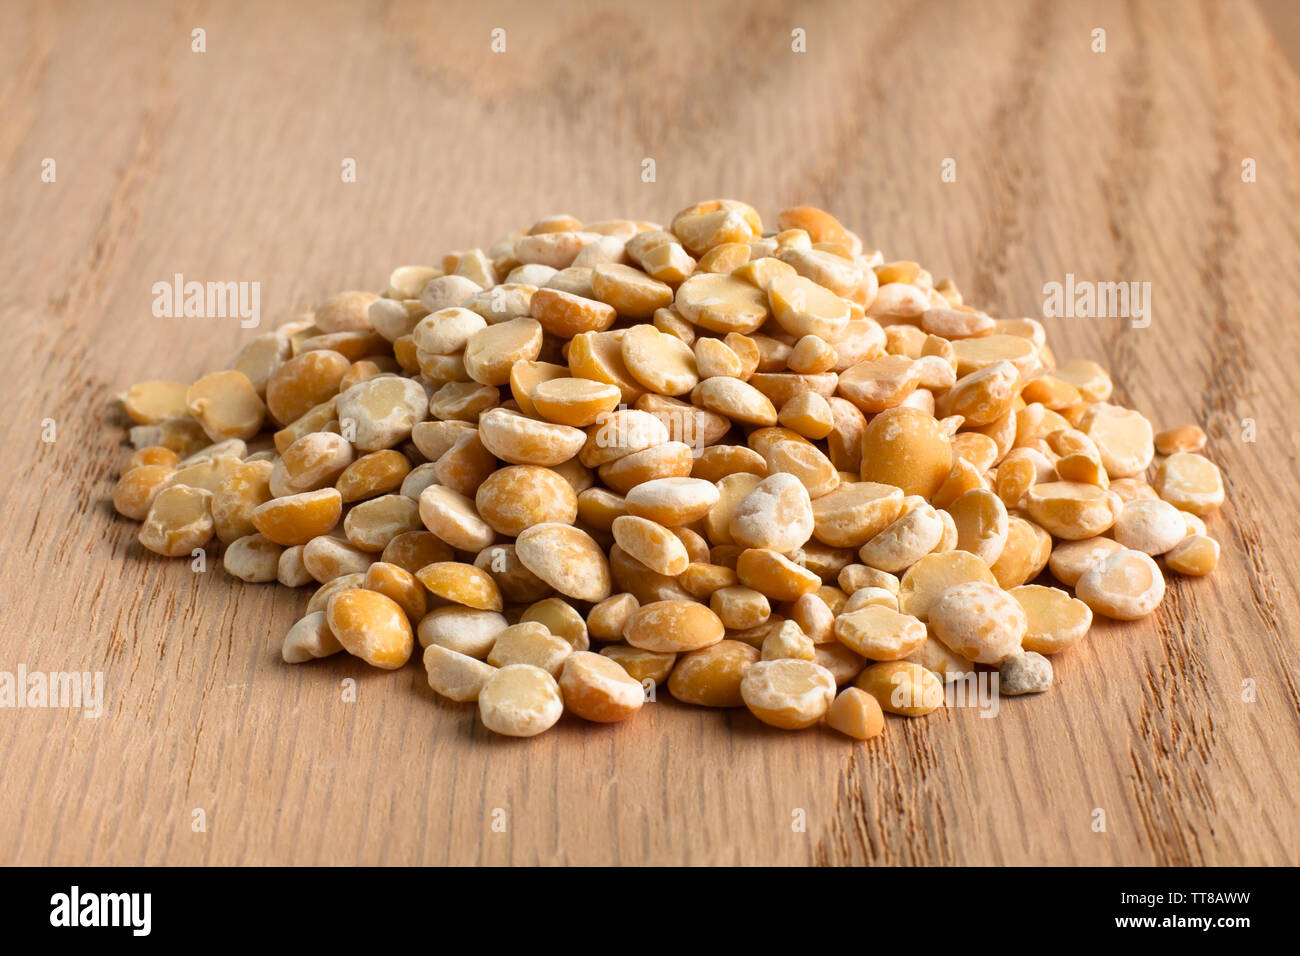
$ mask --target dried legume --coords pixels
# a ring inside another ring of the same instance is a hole
[[[1141,413],[1111,401],[1115,384],[1096,362],[1054,360],[1042,322],[983,313],[913,260],[886,261],[828,213],[805,205],[781,212],[771,233],[750,205],[715,199],[682,209],[666,228],[632,219],[585,223],[566,213],[525,225],[494,244],[391,270],[372,291],[345,291],[249,342],[228,364],[191,382],[143,381],[121,396],[133,429],[111,498],[146,548],[173,557],[224,546],[220,564],[237,579],[320,585],[281,646],[286,661],[301,662],[345,649],[381,668],[401,667],[418,635],[431,688],[454,701],[477,702],[485,726],[523,737],[550,728],[565,708],[596,723],[631,717],[657,682],[687,704],[747,708],[778,727],[826,723],[858,740],[882,733],[885,712],[917,716],[941,707],[943,683],[1000,664],[1003,693],[1038,692],[1052,683],[1046,659],[1083,639],[1095,613],[1128,620],[1154,611],[1167,587],[1159,564],[1184,576],[1210,573],[1221,554],[1203,519],[1224,502],[1224,481],[1194,423],[1157,432]]]

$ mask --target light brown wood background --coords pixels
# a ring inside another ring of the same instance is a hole
[[[60,710],[0,710],[0,864],[585,863],[1294,864],[1300,861],[1296,442],[1300,167],[1300,85],[1270,21],[1248,2],[1172,2],[503,4],[473,3],[6,3],[0,10],[0,315],[5,414],[0,416],[0,670],[103,670],[109,702],[98,721]],[[891,257],[919,259],[998,315],[1038,315],[1047,280],[1151,281],[1154,321],[1139,331],[1120,320],[1049,320],[1058,357],[1098,357],[1120,382],[1119,395],[1165,424],[1203,423],[1224,471],[1231,503],[1211,523],[1224,548],[1219,573],[1205,581],[1175,580],[1158,615],[1127,626],[1099,624],[1085,644],[1058,658],[1050,695],[1005,701],[996,720],[962,709],[888,724],[884,739],[864,747],[823,731],[782,735],[739,713],[704,712],[661,700],[621,727],[569,722],[529,743],[491,737],[470,709],[435,701],[417,664],[390,675],[339,658],[292,668],[278,662],[278,646],[306,595],[250,584],[145,554],[107,503],[121,433],[110,407],[114,392],[141,378],[189,379],[222,366],[251,332],[231,320],[155,320],[150,285],[169,278],[260,281],[268,322],[337,289],[381,287],[391,267],[478,243],[551,212],[664,219],[688,202],[718,196],[746,198],[772,219],[788,203],[824,204]],[[507,29],[507,53],[489,52],[491,28]],[[339,181],[344,157],[357,160],[359,183]],[[807,54],[791,53],[791,29],[807,31]],[[343,678],[358,680],[358,702],[340,701]],[[1092,28],[1107,30],[1107,52],[1090,52]],[[190,52],[193,28],[207,30],[207,53]],[[43,158],[57,160],[57,183],[40,182]],[[656,159],[657,183],[640,181],[642,158]],[[1258,182],[1241,182],[1244,157],[1257,161]],[[940,181],[943,159],[956,160],[957,182]],[[44,418],[57,422],[57,441],[40,442]],[[1242,419],[1256,422],[1257,441],[1242,441]]]

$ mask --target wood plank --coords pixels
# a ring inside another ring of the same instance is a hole
[[[827,3],[505,4],[455,3],[193,5],[8,3],[0,13],[0,306],[9,404],[0,469],[0,670],[103,670],[108,704],[99,720],[52,708],[0,712],[0,860],[67,864],[623,863],[1294,864],[1300,859],[1300,695],[1294,627],[1300,601],[1290,563],[1298,535],[1295,360],[1300,162],[1297,76],[1268,20],[1244,3]],[[139,378],[192,378],[220,366],[254,333],[229,320],[155,320],[151,284],[172,276],[260,282],[270,320],[341,288],[379,286],[393,265],[480,243],[552,212],[665,219],[686,203],[720,194],[749,199],[769,218],[796,201],[825,205],[891,257],[918,259],[999,315],[1039,315],[1045,282],[1078,278],[1151,282],[1154,320],[1141,330],[1121,320],[1048,319],[1057,357],[1097,357],[1115,373],[1119,396],[1167,425],[1202,422],[1231,500],[1210,525],[1224,547],[1219,571],[1207,581],[1176,580],[1156,617],[1129,625],[1100,624],[1084,645],[1058,657],[1052,694],[1003,702],[994,720],[959,707],[919,721],[890,720],[884,740],[857,747],[826,731],[780,735],[742,713],[706,713],[662,698],[626,726],[594,727],[570,719],[531,743],[492,738],[468,709],[436,701],[417,666],[385,675],[337,658],[294,669],[278,663],[278,643],[307,598],[152,557],[107,504],[121,433],[110,396]],[[507,29],[507,53],[489,52],[489,30]],[[339,181],[344,157],[358,161],[359,183]],[[1107,53],[1090,52],[1090,30],[1107,29]],[[790,52],[793,28],[807,30],[808,54]],[[40,182],[42,158],[56,158],[58,182]],[[190,52],[192,28],[207,30],[207,53]],[[1241,182],[1244,157],[1257,160],[1258,182]],[[357,703],[340,699],[344,679],[358,682]],[[656,160],[657,182],[640,181],[645,157]],[[957,182],[940,180],[943,159],[956,160]],[[45,418],[58,426],[54,444],[38,440]]]

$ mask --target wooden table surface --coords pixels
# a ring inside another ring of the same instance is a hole
[[[107,703],[98,720],[65,709],[0,709],[0,862],[33,864],[510,863],[1296,864],[1300,858],[1296,448],[1300,165],[1300,84],[1273,21],[1247,2],[1172,2],[503,4],[473,3],[6,3],[0,11],[0,316],[8,414],[0,417],[0,669],[103,671]],[[152,283],[171,279],[260,281],[267,324],[338,289],[381,287],[391,267],[480,243],[552,212],[665,219],[686,203],[717,196],[747,198],[770,220],[788,204],[823,204],[891,258],[917,258],[997,315],[1040,315],[1046,281],[1150,281],[1153,321],[1143,329],[1119,319],[1047,319],[1058,357],[1096,357],[1114,372],[1118,395],[1165,426],[1201,422],[1224,472],[1230,503],[1210,523],[1224,550],[1213,578],[1173,580],[1159,614],[1129,625],[1099,623],[1085,643],[1056,658],[1056,686],[1045,696],[1004,700],[995,720],[956,708],[919,720],[890,719],[883,740],[859,746],[829,732],[776,733],[741,712],[705,712],[661,698],[624,726],[591,726],[572,719],[532,742],[492,737],[471,708],[435,700],[417,662],[392,675],[340,658],[288,668],[277,649],[307,596],[150,556],[107,502],[122,433],[111,397],[141,378],[191,379],[222,366],[254,332],[229,319],[154,319]],[[506,29],[506,52],[489,49],[494,27]],[[791,51],[793,29],[805,30],[807,53]],[[1106,30],[1106,52],[1091,50],[1093,28]],[[191,51],[193,29],[206,30],[206,52]],[[358,182],[341,182],[341,163],[351,158]],[[656,182],[642,182],[643,159],[655,160]]]

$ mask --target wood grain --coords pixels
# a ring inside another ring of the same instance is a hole
[[[0,11],[0,308],[8,414],[0,417],[0,670],[103,670],[109,702],[101,719],[54,709],[0,710],[0,862],[29,864],[514,863],[1294,864],[1300,861],[1300,694],[1297,645],[1296,381],[1300,86],[1267,21],[1245,2],[1058,3],[1049,2],[510,4],[474,3],[6,3]],[[1120,382],[1119,396],[1167,425],[1202,422],[1225,473],[1230,503],[1210,524],[1224,546],[1219,572],[1206,581],[1175,580],[1158,615],[1130,625],[1100,624],[1085,644],[1058,658],[1051,695],[1005,701],[995,720],[963,708],[889,725],[883,741],[856,747],[829,733],[776,734],[742,713],[706,713],[662,699],[625,726],[569,723],[530,743],[491,738],[469,709],[436,701],[417,666],[387,675],[339,658],[290,669],[276,650],[306,597],[151,557],[106,504],[121,434],[111,395],[144,377],[192,378],[221,366],[252,333],[229,320],[153,319],[151,284],[172,276],[261,282],[265,314],[275,318],[338,289],[380,286],[391,266],[478,244],[551,212],[664,219],[688,202],[721,194],[747,198],[768,217],[796,201],[825,205],[892,257],[918,259],[999,315],[1039,315],[1044,282],[1078,278],[1152,282],[1153,324],[1136,330],[1120,319],[1049,319],[1056,355],[1100,358]],[[490,53],[489,30],[507,29],[507,53]],[[339,181],[344,157],[357,159],[359,183]],[[1092,28],[1107,29],[1107,53],[1090,52]],[[807,30],[807,54],[790,52],[793,28]],[[193,28],[207,30],[207,53],[190,52]],[[57,160],[57,183],[40,182],[43,158]],[[1258,182],[1242,183],[1242,158],[1257,160]],[[642,158],[656,159],[657,182],[641,182]],[[340,700],[344,678],[358,682],[357,703]],[[956,159],[957,182],[940,181],[943,159]],[[56,442],[39,440],[45,418],[57,423]]]

